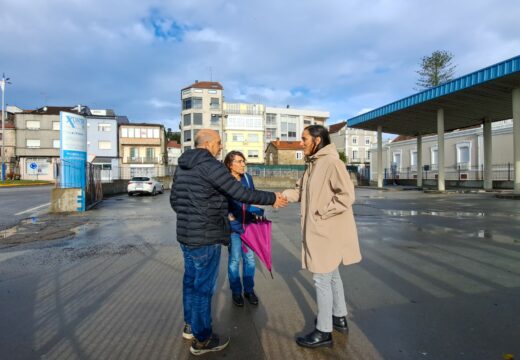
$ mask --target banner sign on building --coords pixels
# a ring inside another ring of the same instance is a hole
[[[87,147],[87,121],[85,117],[77,114],[65,112],[60,112],[60,147],[61,169],[60,179],[62,188],[81,188],[83,196],[78,201],[78,210],[84,211],[85,209],[86,171]]]

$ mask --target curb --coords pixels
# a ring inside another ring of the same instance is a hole
[[[55,185],[52,183],[27,183],[25,184],[0,184],[0,187],[16,187],[33,186],[40,186],[51,185]]]

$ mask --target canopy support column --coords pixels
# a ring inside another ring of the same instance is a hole
[[[520,194],[520,87],[513,89],[512,93],[513,113],[513,132],[514,166],[514,194]]]
[[[379,188],[383,188],[383,162],[382,157],[383,159],[382,152],[382,126],[378,126],[377,129],[377,187]]]
[[[417,171],[417,187],[422,187],[423,185],[423,175],[422,154],[422,135],[417,135],[417,157],[416,161]]]
[[[483,128],[484,154],[484,190],[490,191],[493,189],[492,176],[492,126],[491,121],[488,117],[484,119]]]
[[[438,191],[445,191],[445,166],[444,129],[444,109],[437,109],[437,124],[438,146]]]

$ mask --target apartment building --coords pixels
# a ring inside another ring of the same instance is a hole
[[[141,123],[124,123],[119,125],[119,154],[121,161],[120,178],[124,179],[128,179],[135,176],[161,176],[165,175],[165,167],[167,163],[167,157],[164,126],[159,124]]]
[[[57,176],[56,169],[56,165],[60,157],[60,112],[64,111],[89,115],[91,111],[86,107],[66,107],[46,106],[35,110],[27,110],[14,115],[16,131],[16,147],[15,154],[18,160],[20,169],[20,174],[22,179],[55,181]]]
[[[358,129],[349,128],[346,121],[341,122],[336,124],[330,125],[329,130],[331,141],[335,144],[338,151],[343,152],[346,156],[348,164],[357,165],[368,165],[370,161],[370,149],[372,145],[377,143],[377,132]]]
[[[16,134],[14,120],[14,114],[6,111],[5,114],[5,123],[2,131],[2,121],[0,117],[0,144],[3,144],[3,160],[5,164],[6,168],[6,175],[10,174],[11,172],[15,171],[16,163],[15,151],[16,141]],[[2,159],[2,149],[0,146],[0,159]],[[0,175],[2,170],[0,169]]]
[[[222,155],[224,158],[226,154],[233,150],[242,152],[246,158],[247,163],[256,164],[264,163],[264,124],[265,106],[261,104],[231,103],[225,102],[223,108],[224,117],[223,134],[223,150]]]
[[[167,147],[168,165],[178,165],[178,159],[181,155],[181,145],[176,141],[172,140],[167,142]]]
[[[437,135],[422,137],[422,169],[417,169],[417,141],[415,137],[398,136],[390,142],[383,144],[383,164],[384,178],[417,179],[417,171],[423,171],[423,179],[436,179],[438,171],[438,150]],[[445,172],[446,180],[483,180],[484,160],[483,131],[482,125],[471,128],[453,131],[445,134]],[[513,124],[511,120],[492,122],[492,152],[493,180],[510,180],[513,168]],[[372,154],[371,158],[370,175],[371,179],[377,179],[377,149],[374,145],[370,150]]]
[[[266,146],[272,141],[278,139],[284,141],[299,141],[303,130],[306,126],[313,125],[324,125],[330,114],[329,112],[303,109],[295,109],[288,107],[284,108],[266,107],[265,114],[265,142]]]
[[[124,116],[117,116],[112,109],[90,109],[91,115],[87,115],[87,160],[93,164],[95,168],[99,168],[102,181],[109,181],[119,179],[119,171],[118,124],[128,124],[128,119]]]
[[[181,90],[181,96],[182,106],[180,126],[181,132],[181,143],[183,152],[194,147],[194,139],[198,131],[203,128],[207,128],[217,130],[222,137],[222,131],[223,127],[222,120],[223,98],[223,88],[221,84],[217,82],[206,81],[196,82]]]

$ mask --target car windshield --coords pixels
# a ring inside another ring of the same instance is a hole
[[[133,177],[131,181],[149,181],[150,179],[151,178],[145,177]]]

